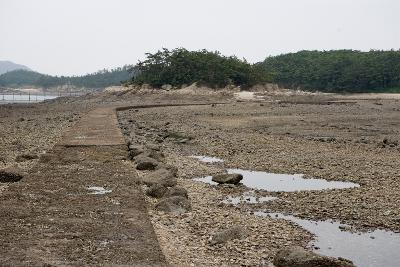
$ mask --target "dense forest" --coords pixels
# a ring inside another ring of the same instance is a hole
[[[268,57],[262,64],[268,72],[272,74],[275,82],[283,86],[291,88],[301,88],[307,90],[317,90],[329,92],[393,92],[400,91],[400,51],[376,51],[364,52],[349,50],[338,50],[334,51],[303,51],[272,57]]]
[[[46,75],[31,71],[23,70],[14,70],[0,75],[0,86],[9,87],[14,87],[33,86],[37,87],[48,88],[66,85],[70,85],[75,87],[96,88],[103,88],[114,85],[119,85],[125,81],[130,80],[131,76],[128,70],[132,67],[130,66],[123,66],[125,67],[108,70],[104,70],[82,76],[54,76]]]
[[[233,56],[229,57],[223,56],[218,52],[210,52],[206,50],[193,51],[189,51],[183,48],[179,48],[171,50],[164,49],[152,54],[147,52],[145,61],[141,61],[130,70],[135,74],[132,79],[132,83],[137,84],[148,84],[155,87],[160,87],[166,83],[175,87],[180,87],[184,85],[189,85],[196,82],[200,85],[208,86],[214,88],[224,87],[228,85],[236,85],[245,87],[249,87],[256,84],[271,81],[271,78],[261,65],[253,65],[248,63]]]
[[[178,48],[173,50],[163,49],[153,54],[147,52],[145,61],[140,61],[134,66],[127,66],[110,70],[104,70],[91,74],[69,77],[63,76],[57,77],[26,70],[14,70],[0,75],[0,86],[7,87],[20,87],[29,86],[49,88],[65,85],[89,88],[103,88],[114,85],[118,85],[126,81],[137,85],[148,84],[156,88],[166,84],[177,88],[197,82],[198,84],[215,88],[220,88],[229,85],[234,85],[247,88],[257,84],[272,82],[288,88],[330,92],[400,92],[400,51],[375,51],[363,52],[351,50],[319,51],[303,51],[265,58],[263,62],[251,64],[234,56],[226,57],[217,52],[211,52],[206,50],[190,51],[183,48]]]

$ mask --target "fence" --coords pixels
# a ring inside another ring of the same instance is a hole
[[[55,93],[50,93],[52,94],[46,93],[29,93],[25,94],[21,93],[0,93],[0,102],[7,103],[21,103],[40,102],[49,99],[53,99],[58,97],[71,96],[80,96],[86,94],[83,92],[57,92]]]

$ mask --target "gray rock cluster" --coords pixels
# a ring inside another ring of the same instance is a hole
[[[146,193],[148,196],[159,199],[159,202],[155,205],[156,210],[172,213],[183,213],[191,210],[191,206],[186,189],[177,186],[177,179],[176,181],[177,170],[175,167],[164,164],[163,161],[164,156],[162,152],[160,152],[160,147],[155,144],[147,144],[144,146],[130,144],[129,147],[129,155],[136,165],[136,169],[149,171],[142,179],[142,183],[147,186]]]

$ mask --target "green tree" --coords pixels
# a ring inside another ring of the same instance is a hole
[[[165,49],[160,50],[153,54],[146,52],[146,59],[138,63],[132,70],[135,74],[132,80],[133,84],[149,84],[154,87],[160,87],[165,84],[169,84],[176,87],[184,85],[188,85],[196,82],[200,85],[204,85],[214,88],[220,88],[231,84],[246,87],[269,81],[270,77],[265,69],[257,65],[252,65],[244,60],[241,60],[234,56],[227,57],[222,55],[218,52],[210,52],[206,50],[193,51],[189,51],[183,48],[179,48],[171,50]]]

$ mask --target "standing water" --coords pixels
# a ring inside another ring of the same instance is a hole
[[[216,157],[202,156],[189,156],[192,158],[198,159],[199,161],[207,163],[216,163],[225,162],[221,159]]]
[[[316,239],[314,243],[314,247],[319,249],[315,251],[327,256],[348,258],[353,261],[356,266],[363,267],[396,267],[400,266],[400,234],[382,230],[376,230],[372,232],[362,233],[354,233],[340,230],[339,226],[342,227],[339,223],[331,221],[312,221],[298,218],[294,216],[286,215],[275,213],[256,212],[253,214],[260,216],[269,216],[273,218],[289,220],[297,224],[303,228],[316,235]]]
[[[107,193],[111,193],[112,191],[113,190],[108,190],[103,187],[99,187],[96,186],[92,187],[87,187],[89,188],[86,188],[92,192],[88,194],[92,194],[97,195],[102,195]]]
[[[227,173],[238,173],[243,175],[243,180],[241,181],[246,187],[274,192],[291,192],[305,190],[339,189],[359,187],[358,184],[349,182],[329,181],[322,179],[305,179],[303,174],[280,174],[246,170],[238,169],[227,169]],[[194,180],[208,183],[214,185],[218,184],[211,180],[211,176],[201,177]]]

